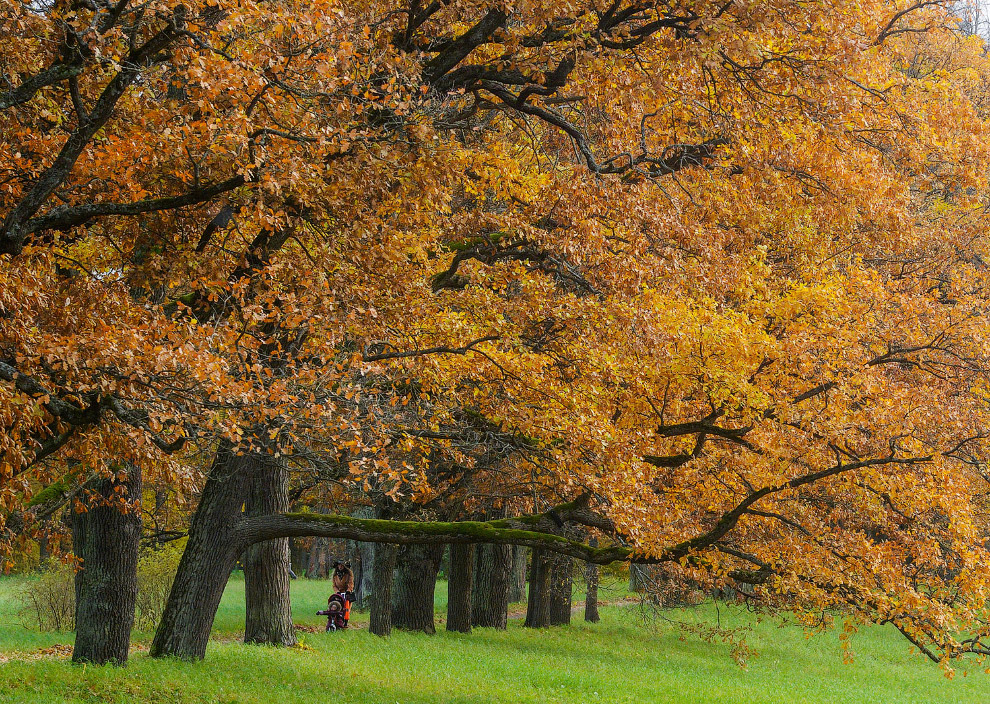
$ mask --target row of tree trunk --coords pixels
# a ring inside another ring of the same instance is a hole
[[[190,527],[189,539],[151,648],[151,655],[203,659],[213,621],[228,578],[239,557],[244,561],[246,600],[245,642],[292,646],[296,641],[291,617],[289,591],[290,547],[287,538],[256,543],[241,554],[234,530],[243,514],[264,515],[288,511],[287,472],[283,461],[265,453],[238,454],[225,444],[219,448]],[[73,660],[100,663],[126,663],[136,595],[136,564],[141,529],[137,500],[141,493],[140,469],[131,466],[112,478],[95,480],[90,487],[90,509],[72,516],[74,551],[83,564],[76,577],[77,605],[77,634]],[[435,633],[434,593],[444,545],[370,545],[352,542],[349,549],[359,601],[371,606],[371,632],[386,636],[393,627]],[[508,605],[526,595],[526,548],[481,544],[451,546],[447,630],[469,632],[474,627],[506,628]],[[530,563],[526,626],[541,627],[570,623],[574,559],[534,549]],[[597,567],[588,566],[589,598],[585,618],[597,620]],[[121,511],[121,501],[131,509]]]
[[[515,595],[526,594],[525,584],[526,550],[518,547],[486,544],[472,545],[450,545],[446,630],[470,634],[473,627],[507,628],[509,600]],[[434,600],[437,575],[444,546],[397,546],[379,545],[371,594],[371,633],[388,636],[393,628],[435,633]],[[532,553],[525,626],[537,628],[570,624],[572,609],[574,559],[536,549]],[[585,620],[596,623],[599,619],[597,596],[599,578],[597,565],[588,564],[584,571],[587,588]]]

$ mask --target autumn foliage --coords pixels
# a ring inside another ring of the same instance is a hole
[[[195,488],[216,444],[289,457],[295,469],[345,485],[351,497],[374,495],[421,506],[482,503],[482,493],[523,514],[590,493],[604,542],[631,545],[636,560],[668,562],[700,582],[736,586],[756,602],[813,616],[838,605],[865,619],[893,623],[934,659],[987,649],[987,442],[990,342],[987,337],[988,62],[981,39],[963,33],[949,3],[896,0],[611,2],[425,2],[16,0],[0,8],[0,380],[0,522],[12,547],[50,499],[77,500],[87,477],[138,462],[157,481]],[[57,496],[36,497],[57,481]]]

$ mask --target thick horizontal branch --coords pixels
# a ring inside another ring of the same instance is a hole
[[[182,434],[174,440],[169,441],[163,438],[151,429],[147,412],[129,410],[117,399],[109,396],[103,403],[119,420],[130,426],[144,431],[154,445],[167,454],[171,454],[182,449],[188,439],[186,435]]]
[[[487,265],[492,265],[505,261],[518,261],[527,263],[534,269],[555,277],[562,284],[570,284],[580,291],[596,295],[602,295],[600,291],[579,272],[577,268],[560,255],[555,255],[525,240],[515,240],[504,243],[492,236],[483,241],[477,242],[471,246],[453,245],[459,247],[448,268],[436,274],[432,280],[432,291],[437,292],[444,290],[457,290],[465,288],[470,281],[457,273],[461,264],[469,260],[475,260]]]
[[[827,392],[837,387],[838,386],[837,382],[831,381],[832,382],[827,382],[814,387],[805,392],[800,394],[792,399],[790,403],[797,404]]]
[[[754,492],[735,509],[727,513],[711,531],[669,548],[655,556],[645,555],[628,546],[618,545],[596,547],[556,534],[567,522],[596,528],[608,535],[615,535],[615,526],[610,520],[589,510],[586,495],[541,514],[488,521],[429,522],[370,519],[302,512],[243,518],[234,529],[241,548],[266,540],[287,537],[325,537],[377,543],[404,544],[471,544],[482,543],[519,545],[571,556],[595,564],[607,564],[622,561],[638,564],[654,564],[692,559],[690,554],[711,547],[732,528],[746,509],[760,498],[788,486],[795,487],[838,472],[836,467],[825,471],[796,478],[785,485]],[[750,584],[762,584],[769,576],[769,567],[759,562],[757,571],[737,570],[729,577]],[[902,460],[868,460],[856,465],[860,467],[894,461],[903,462],[918,461],[913,458]],[[728,547],[716,546],[723,552],[734,554]],[[842,469],[852,469],[854,465],[845,465]]]
[[[717,416],[714,414],[700,421],[658,426],[656,433],[659,437],[677,437],[685,435],[700,434],[713,435],[754,450],[755,448],[743,437],[755,427],[751,425],[739,428],[723,428],[709,421]]]
[[[11,363],[0,361],[0,379],[12,383],[17,390],[38,400],[49,414],[69,427],[60,433],[55,426],[46,437],[35,439],[35,455],[31,462],[35,462],[61,448],[71,437],[73,428],[89,426],[99,422],[102,410],[108,410],[125,424],[143,430],[154,444],[165,453],[173,453],[182,448],[187,438],[183,436],[171,441],[162,438],[151,429],[147,413],[129,409],[118,399],[112,396],[100,396],[90,393],[83,398],[87,405],[80,405],[60,398],[36,379],[20,372]]]
[[[584,494],[573,501],[561,504],[544,513],[489,521],[425,522],[359,518],[303,512],[243,518],[235,529],[239,540],[244,547],[257,542],[282,537],[326,537],[343,538],[366,542],[399,544],[474,543],[508,544],[542,548],[598,564],[603,564],[630,559],[639,562],[657,562],[652,558],[636,556],[632,548],[617,546],[598,548],[556,534],[567,522],[596,528],[607,534],[615,534],[615,526],[610,520],[589,509],[590,495]]]
[[[42,404],[47,412],[53,416],[69,424],[78,426],[90,424],[98,418],[99,412],[98,406],[94,402],[87,406],[81,406],[59,398],[50,391],[34,378],[19,372],[15,367],[7,362],[0,361],[0,380],[12,382],[17,390],[38,399],[42,399]]]
[[[5,110],[11,107],[28,102],[38,91],[47,86],[55,84],[80,74],[83,69],[83,65],[80,61],[70,62],[59,62],[52,65],[48,68],[26,79],[19,85],[4,93],[0,93],[0,110]]]
[[[364,355],[362,361],[367,362],[371,362],[405,358],[425,356],[437,354],[449,354],[462,355],[472,351],[474,347],[485,342],[489,342],[499,340],[499,336],[490,335],[472,341],[463,346],[459,347],[439,346],[431,348],[398,352],[393,352],[370,355]]]
[[[248,182],[246,176],[238,175],[224,181],[180,195],[140,200],[128,203],[94,203],[76,206],[61,206],[42,216],[33,218],[26,223],[23,233],[28,234],[50,230],[64,230],[81,225],[95,218],[110,216],[133,216],[146,213],[177,209],[207,202],[222,194],[240,187]]]
[[[617,546],[597,548],[554,534],[508,527],[491,522],[468,521],[454,522],[426,522],[367,519],[302,512],[246,518],[234,529],[242,547],[262,541],[285,537],[320,537],[341,538],[364,542],[399,544],[466,544],[483,543],[517,545],[548,550],[597,564],[606,564],[635,558],[632,548]]]
[[[675,455],[668,455],[664,456],[656,455],[645,455],[641,459],[648,464],[662,468],[675,468],[683,465],[699,456],[703,449],[707,438],[706,433],[702,432],[698,434],[693,450],[689,453],[679,453]]]
[[[667,146],[661,154],[655,155],[645,150],[638,155],[622,154],[612,157],[602,164],[601,174],[622,174],[632,170],[644,171],[653,178],[675,174],[683,169],[695,166],[704,166],[716,157],[718,148],[730,144],[729,139],[722,137],[717,137],[698,144],[678,144]]]
[[[492,525],[498,527],[509,527],[522,528],[544,532],[552,532],[566,523],[573,523],[598,529],[607,534],[614,534],[616,530],[614,523],[609,519],[591,510],[589,506],[591,497],[589,493],[584,493],[572,501],[560,504],[543,513],[503,519],[496,519],[488,522]]]

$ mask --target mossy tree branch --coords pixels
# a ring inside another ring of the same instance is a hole
[[[519,545],[562,553],[596,564],[604,564],[633,559],[637,561],[656,559],[636,557],[632,548],[620,546],[597,548],[558,535],[509,526],[510,518],[496,521],[424,522],[357,518],[345,516],[299,512],[248,518],[241,521],[235,529],[238,539],[245,547],[256,542],[282,537],[297,537],[314,536],[349,539],[364,542],[399,544],[427,544],[446,543],[455,544],[486,543]]]
[[[482,543],[520,545],[566,555],[594,564],[602,565],[621,561],[638,564],[655,564],[678,561],[694,562],[697,556],[685,554],[681,545],[674,546],[657,556],[648,556],[622,545],[596,547],[549,532],[559,520],[604,528],[611,525],[610,521],[594,514],[586,507],[586,497],[561,505],[544,514],[488,521],[424,522],[359,518],[303,512],[257,517],[242,520],[234,530],[242,549],[253,543],[274,538],[316,536],[388,544],[473,544]],[[769,566],[763,565],[757,570],[733,570],[728,576],[738,582],[752,585],[765,583],[771,574]]]
[[[721,540],[734,529],[741,517],[761,499],[779,492],[792,490],[859,469],[888,465],[909,465],[930,462],[932,457],[897,457],[893,451],[889,456],[844,464],[840,463],[822,470],[798,476],[786,482],[753,491],[731,509],[722,514],[710,529],[694,537],[671,546],[653,556],[643,555],[633,548],[619,545],[598,548],[555,534],[568,522],[597,528],[607,535],[621,539],[612,522],[589,509],[590,496],[586,494],[541,514],[488,521],[425,522],[366,519],[335,515],[320,515],[307,512],[264,516],[242,520],[235,528],[236,538],[244,548],[256,542],[278,538],[315,536],[350,539],[363,542],[402,544],[446,543],[451,544],[483,543],[521,545],[567,555],[595,564],[607,564],[620,561],[642,564],[694,561],[700,552],[713,547],[719,548]],[[749,559],[759,570],[735,570],[729,576],[738,581],[753,584],[764,583],[772,572],[771,566]]]

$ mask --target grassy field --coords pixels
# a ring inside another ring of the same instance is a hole
[[[470,635],[439,633],[435,636],[398,633],[387,639],[375,638],[364,627],[338,634],[302,633],[302,647],[285,650],[238,644],[243,615],[243,581],[232,579],[221,605],[207,659],[203,662],[153,661],[146,656],[150,633],[136,633],[131,663],[126,669],[72,666],[57,646],[72,643],[72,633],[42,634],[24,629],[17,618],[13,594],[22,580],[0,578],[0,702],[166,702],[173,703],[294,702],[468,703],[593,702],[739,704],[817,702],[888,704],[990,703],[990,676],[979,670],[947,680],[938,668],[909,653],[906,643],[889,628],[867,628],[853,638],[856,662],[844,665],[836,632],[807,638],[800,629],[757,620],[738,608],[719,607],[718,617],[723,627],[751,626],[748,643],[760,653],[742,669],[733,661],[728,644],[705,642],[664,621],[648,623],[636,605],[603,608],[601,624],[587,625],[578,616],[570,627],[533,632],[514,619],[506,632],[480,628]],[[302,580],[293,583],[293,612],[296,623],[318,627],[324,621],[313,613],[324,605],[329,584]],[[715,622],[714,606],[668,611],[668,618],[691,622]],[[366,626],[367,614],[357,615],[357,626]],[[445,590],[440,586],[437,605],[445,603]]]

